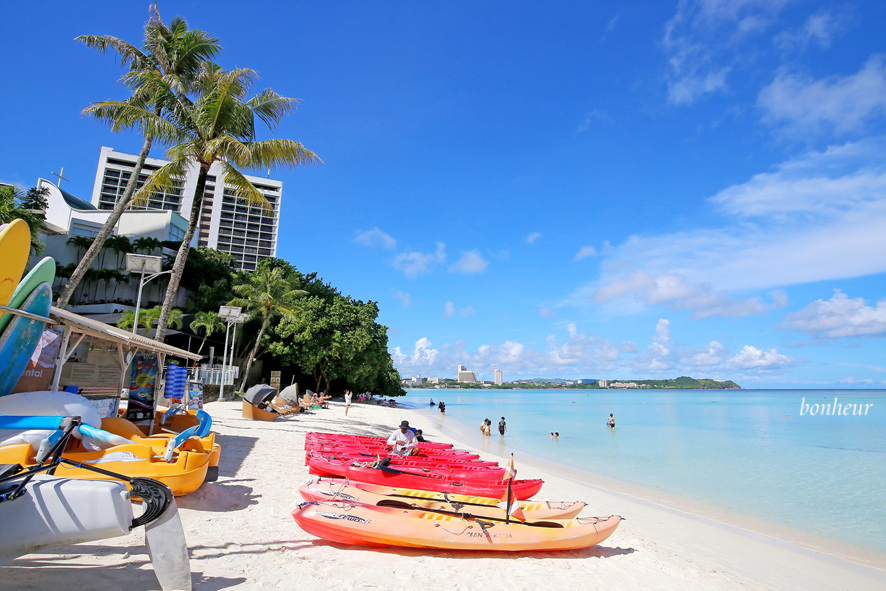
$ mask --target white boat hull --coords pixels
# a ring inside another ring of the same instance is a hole
[[[0,565],[20,556],[49,548],[125,535],[129,533],[133,518],[132,505],[127,485],[122,482],[59,478],[45,475],[36,475],[26,486],[26,493],[13,500],[0,503],[0,531],[4,532],[0,540]]]

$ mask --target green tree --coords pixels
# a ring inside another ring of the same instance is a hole
[[[114,268],[117,269],[123,267],[121,256],[134,251],[133,245],[128,237],[117,235],[112,235],[105,241],[105,247],[114,251],[115,255],[115,259]]]
[[[208,311],[203,311],[195,314],[195,319],[189,325],[190,329],[199,335],[201,327],[204,332],[203,339],[197,353],[200,354],[206,342],[207,338],[216,332],[224,330],[226,326],[224,321],[220,318],[216,312]]]
[[[20,202],[22,208],[32,212],[45,212],[48,207],[48,201],[47,196],[49,192],[48,187],[35,188],[37,187],[28,190]]]
[[[255,271],[250,278],[249,282],[234,286],[234,290],[237,295],[229,305],[244,307],[249,318],[262,318],[262,325],[248,358],[242,381],[239,389],[243,392],[252,363],[257,355],[262,339],[272,318],[279,316],[292,317],[296,315],[296,299],[308,294],[305,290],[298,289],[280,268],[263,268]]]
[[[155,307],[142,310],[139,311],[139,326],[144,328],[147,336],[150,329],[156,324],[161,312],[161,306],[155,306]],[[130,310],[125,310],[117,324],[118,328],[131,329],[133,324],[134,316],[134,311]],[[183,325],[183,314],[181,310],[177,309],[172,309],[169,318],[170,318],[169,325],[179,330]]]
[[[0,224],[9,223],[16,219],[21,219],[29,226],[31,237],[31,246],[36,256],[44,251],[44,245],[40,239],[45,226],[43,216],[34,212],[33,201],[29,196],[36,192],[45,190],[30,189],[27,194],[12,186],[0,186]]]
[[[327,285],[313,277],[304,285],[311,295],[301,301],[298,316],[284,318],[273,327],[268,347],[269,352],[278,357],[284,366],[294,366],[313,377],[316,391],[327,390],[334,381],[343,380],[355,391],[369,391],[388,396],[397,396],[404,393],[399,384],[399,379],[387,348],[387,329],[376,322],[378,307],[375,302],[362,302],[343,296]]]
[[[114,36],[82,35],[75,39],[103,53],[110,49],[118,53],[122,67],[129,66],[129,72],[120,79],[133,91],[128,104],[145,109],[159,117],[175,98],[175,91],[187,92],[192,79],[201,68],[204,61],[213,58],[221,49],[218,40],[201,30],[188,30],[187,22],[176,16],[168,26],[162,22],[156,4],[150,7],[151,16],[144,28],[144,44],[142,50]],[[124,211],[130,206],[134,198],[138,179],[156,136],[147,128],[144,134],[144,142],[126,187],[99,233],[94,244],[89,248],[58,299],[57,306],[64,308]],[[83,112],[109,123],[115,132],[128,127],[127,121],[105,116],[103,112],[90,107]]]
[[[81,257],[80,252],[82,250],[84,251],[90,248],[93,243],[93,238],[85,236],[79,235],[75,235],[67,239],[66,244],[75,247],[77,251],[78,258]]]
[[[162,241],[156,238],[150,237],[140,237],[133,242],[133,247],[134,251],[146,254],[150,254],[162,248]]]

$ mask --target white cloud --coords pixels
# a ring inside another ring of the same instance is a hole
[[[811,303],[801,311],[787,316],[780,328],[804,331],[814,337],[837,338],[867,336],[886,336],[886,299],[882,299],[874,306],[869,306],[863,298],[850,299],[839,290],[835,290],[833,297],[826,301],[820,299]]]
[[[444,306],[444,318],[451,318],[458,315],[463,317],[472,315],[477,313],[471,305],[456,310],[454,302],[447,301]]]
[[[529,244],[533,244],[543,236],[541,233],[537,232],[533,232],[528,235],[525,239],[525,241]]]
[[[817,81],[798,74],[780,73],[769,86],[763,89],[758,98],[758,105],[764,113],[764,121],[777,125],[784,125],[788,134],[804,136],[826,132],[842,135],[864,129],[869,120],[886,115],[886,64],[882,55],[873,55],[858,73],[847,76],[835,76]]]
[[[675,105],[687,105],[706,95],[728,91],[728,75],[747,59],[747,53],[742,44],[755,34],[762,33],[771,26],[780,11],[790,0],[685,0],[678,3],[675,15],[666,23],[662,43],[667,59],[668,100]]]
[[[444,306],[444,318],[452,318],[455,314],[455,307],[453,302],[447,301]]]
[[[401,271],[408,277],[414,277],[421,274],[429,272],[435,267],[446,262],[445,244],[437,241],[435,253],[424,253],[413,251],[407,251],[399,254],[394,258],[393,263],[394,268]]]
[[[729,361],[729,365],[735,369],[748,370],[770,370],[779,369],[785,366],[792,364],[793,360],[785,355],[779,354],[775,348],[767,350],[762,350],[750,345],[745,345],[741,351]]]
[[[438,350],[432,348],[432,343],[425,337],[423,337],[415,343],[414,351],[411,355],[403,353],[399,347],[394,347],[391,351],[392,358],[396,366],[431,367],[434,365],[439,354]]]
[[[473,250],[463,253],[461,258],[454,264],[450,267],[449,271],[470,274],[484,272],[488,266],[488,262],[481,256],[477,250]]]
[[[779,369],[793,365],[795,361],[774,349],[764,350],[748,345],[730,359],[727,347],[718,341],[711,341],[700,346],[688,347],[677,342],[672,335],[673,327],[668,319],[658,319],[650,343],[642,347],[630,341],[614,344],[602,336],[582,333],[574,323],[565,325],[565,334],[550,334],[540,347],[511,340],[500,343],[484,343],[471,352],[460,342],[450,346],[447,342],[435,349],[426,337],[415,343],[414,351],[405,353],[397,346],[390,351],[400,375],[453,376],[457,364],[464,364],[482,379],[490,379],[494,369],[503,369],[506,380],[530,377],[615,377],[620,373],[635,377],[644,376],[674,377],[678,375],[712,375],[748,372],[742,379],[751,379],[762,371]],[[450,309],[455,314],[454,303]]]
[[[593,246],[583,246],[579,250],[574,257],[573,261],[579,261],[591,257],[596,256],[597,252]]]
[[[619,19],[619,15],[617,15],[609,20],[606,27],[604,32],[601,38],[601,41],[606,39],[615,29],[617,25]]]
[[[717,341],[711,341],[704,350],[693,352],[687,352],[685,360],[691,365],[695,367],[704,367],[719,366],[722,362],[725,351],[725,347]]]
[[[654,277],[645,271],[637,271],[628,276],[617,279],[600,287],[593,296],[593,301],[597,304],[603,304],[614,299],[630,296],[638,296],[649,306],[668,304],[673,310],[690,310],[694,318],[723,317],[741,317],[764,313],[770,309],[783,307],[785,297],[783,292],[773,292],[773,305],[768,305],[759,297],[744,299],[736,298],[723,291],[714,291],[707,285],[690,283],[685,277],[671,273],[662,273]]]
[[[576,133],[582,133],[590,129],[593,123],[598,122],[608,123],[611,122],[611,117],[606,113],[598,109],[593,109],[592,111],[586,112],[581,122],[575,130]]]
[[[394,296],[399,300],[404,308],[410,306],[411,302],[411,295],[398,290]]]
[[[373,229],[359,233],[355,238],[354,242],[371,247],[380,247],[391,250],[396,247],[396,240],[381,230],[377,227],[373,228]]]
[[[785,162],[772,171],[756,175],[744,183],[728,187],[709,199],[723,215],[724,225],[659,235],[635,235],[610,250],[601,261],[601,278],[576,290],[569,302],[576,305],[593,300],[599,304],[636,293],[634,304],[668,303],[682,309],[695,309],[699,315],[740,316],[763,311],[763,301],[728,295],[733,290],[770,289],[811,282],[858,277],[886,272],[886,190],[886,138],[878,137],[810,152]],[[766,308],[783,307],[785,295],[780,292]]]
[[[825,49],[831,46],[833,38],[842,32],[845,28],[847,19],[830,11],[820,11],[808,17],[803,26],[795,30],[789,30],[775,36],[775,42],[781,49],[787,51],[796,50],[801,51],[812,45]]]

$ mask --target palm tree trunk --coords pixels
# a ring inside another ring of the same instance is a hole
[[[129,206],[135,193],[138,177],[152,146],[152,138],[147,136],[133,169],[132,175],[129,180],[123,194],[116,204],[108,218],[72,274],[57,301],[56,305],[60,308],[65,308],[78,285],[96,257],[101,250],[105,241],[112,232],[122,214]]]
[[[190,243],[194,235],[200,218],[204,191],[209,168],[209,164],[201,164],[193,201],[191,207],[188,226],[177,254],[167,288],[158,323],[155,339],[162,342],[165,337],[171,308],[176,297],[190,248]]]
[[[238,390],[241,392],[245,391],[244,389],[251,367],[259,348],[261,339],[265,331],[270,319],[270,314],[267,314],[264,319],[263,323],[253,348],[248,358],[242,381]]]

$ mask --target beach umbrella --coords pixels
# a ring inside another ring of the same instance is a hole
[[[268,402],[276,394],[276,389],[266,384],[257,384],[257,385],[250,387],[244,395],[244,399],[248,402],[256,406],[262,403]]]
[[[279,395],[280,398],[285,401],[293,404],[297,404],[299,396],[298,391],[298,384],[293,384],[288,386],[281,391]]]

